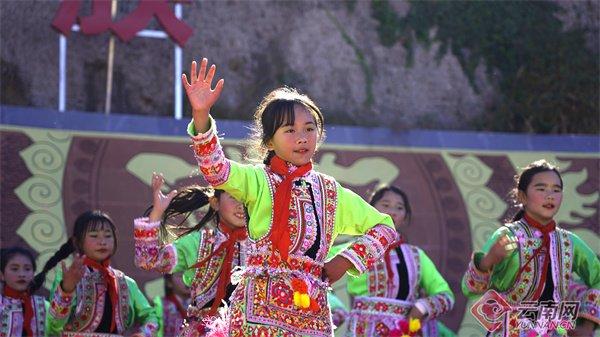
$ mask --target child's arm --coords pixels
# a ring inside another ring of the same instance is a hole
[[[70,267],[67,269],[63,261],[61,264],[62,272],[57,271],[53,285],[50,294],[50,305],[46,315],[46,334],[49,336],[57,336],[61,334],[68,319],[77,302],[75,289],[82,277],[84,272],[83,260],[84,258],[82,255],[76,254]]]
[[[420,287],[426,292],[424,293],[428,296],[417,299],[414,306],[419,312],[421,314],[429,319],[434,318],[451,310],[454,304],[454,295],[448,284],[441,274],[440,274],[435,265],[423,250],[419,249],[419,255],[421,272]]]
[[[140,326],[136,335],[148,337],[157,335],[158,329],[158,319],[155,311],[141,291],[134,280],[126,276],[126,280],[130,297],[130,303],[133,314],[132,324],[134,322]]]
[[[495,231],[485,244],[481,252],[477,252],[473,253],[472,257],[462,281],[462,290],[465,295],[470,298],[480,295],[487,291],[490,287],[492,271],[498,269],[498,265],[505,261],[516,253],[517,243],[516,237],[509,235],[506,228],[502,227]],[[513,281],[511,280],[504,280],[505,283]],[[515,265],[517,271],[519,266]]]
[[[188,82],[186,74],[182,75],[182,80],[192,109],[193,119],[188,128],[188,133],[192,139],[194,152],[201,172],[206,180],[214,187],[224,190],[247,206],[255,201],[260,193],[259,188],[261,182],[265,177],[251,165],[243,165],[227,159],[218,140],[215,122],[210,116],[210,110],[219,97],[223,87],[224,80],[220,78],[214,90],[210,89],[217,68],[213,64],[206,73],[208,60],[203,58],[199,72],[196,76],[196,63],[192,61],[191,70],[191,81]]]
[[[398,236],[390,216],[379,212],[355,193],[338,185],[338,206],[335,217],[334,239],[337,234],[360,235],[350,246],[325,264],[324,271],[330,282],[333,283],[348,271],[353,277],[363,272],[386,252],[389,246],[397,240]]]
[[[224,78],[218,81],[214,90],[211,88],[213,79],[216,71],[216,66],[213,64],[206,73],[208,61],[205,57],[201,62],[200,69],[198,73],[196,61],[192,61],[190,75],[190,82],[185,74],[182,75],[182,82],[192,109],[193,120],[196,132],[205,133],[209,128],[209,115],[211,107],[215,104],[219,97],[223,88],[224,82]]]
[[[177,240],[173,244],[162,245],[159,238],[159,229],[164,212],[175,195],[178,191],[172,191],[166,195],[162,193],[161,189],[164,183],[164,178],[160,175],[154,173],[152,178],[153,200],[153,208],[148,218],[139,218],[134,220],[135,265],[145,270],[154,270],[163,273],[172,273],[183,270],[195,263],[197,256],[199,241],[199,236],[198,232],[191,233]]]

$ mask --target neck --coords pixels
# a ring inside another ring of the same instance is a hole
[[[545,226],[552,222],[554,220],[551,218],[542,218],[535,216],[530,213],[526,211],[525,214],[526,218],[527,218],[534,221],[538,224]]]

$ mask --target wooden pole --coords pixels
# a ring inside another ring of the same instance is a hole
[[[110,114],[111,108],[112,86],[113,70],[114,62],[114,58],[115,40],[114,35],[110,34],[109,45],[107,65],[107,76],[106,89],[105,110],[105,114]],[[117,6],[117,0],[112,0],[111,5],[111,16],[113,20],[116,16]]]

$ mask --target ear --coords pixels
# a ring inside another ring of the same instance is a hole
[[[209,200],[209,204],[212,209],[217,212],[219,211],[219,202],[218,198],[213,196]]]
[[[527,202],[527,197],[525,193],[523,191],[519,190],[517,193],[517,202],[522,205],[525,206]]]
[[[270,140],[265,144],[267,148],[269,151],[273,151],[274,150],[273,141],[272,139]]]

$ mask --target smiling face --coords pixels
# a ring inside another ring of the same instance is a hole
[[[82,244],[83,253],[88,257],[100,263],[113,255],[115,247],[115,241],[114,234],[109,224],[103,224],[87,231],[83,239],[83,246]]]
[[[276,155],[285,161],[290,163],[296,166],[300,166],[309,163],[316,149],[318,138],[317,124],[313,115],[303,106],[299,104],[294,104],[294,122],[289,121],[278,128],[272,138],[267,143],[267,148],[274,151]]]
[[[525,192],[519,190],[519,200],[523,205],[527,214],[535,220],[543,224],[550,222],[558,211],[562,201],[562,184],[559,176],[553,171],[543,171],[545,172],[536,173],[533,177]]]
[[[246,226],[247,222],[246,213],[242,203],[239,202],[226,192],[222,192],[218,197],[213,197],[210,202],[213,209],[219,213],[220,221],[231,228],[241,228]]]
[[[34,276],[34,267],[29,257],[19,254],[15,254],[8,262],[2,273],[3,281],[11,288],[17,291],[26,291],[29,285]]]

